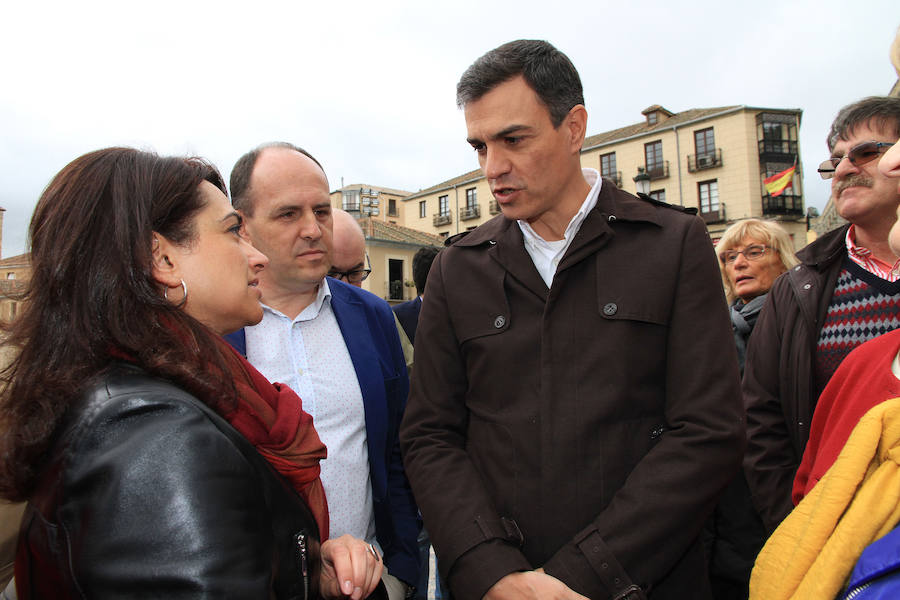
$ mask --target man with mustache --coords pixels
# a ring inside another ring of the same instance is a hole
[[[850,224],[823,235],[796,254],[802,263],[779,278],[772,288],[748,346],[743,384],[744,403],[746,408],[748,445],[745,457],[745,469],[754,504],[770,534],[793,508],[791,497],[792,484],[809,438],[811,421],[819,395],[845,356],[863,342],[900,327],[900,285],[897,259],[888,244],[888,234],[895,221],[900,195],[896,182],[881,174],[877,168],[880,156],[900,138],[900,98],[869,97],[841,109],[826,140],[832,156],[818,167],[823,178],[832,180],[832,198],[838,212]]]
[[[333,219],[327,178],[321,165],[305,150],[284,142],[260,146],[238,159],[231,173],[232,202],[243,218],[244,232],[256,247],[269,257],[269,265],[258,274],[264,312],[263,321],[226,337],[271,381],[285,383],[298,393],[329,453],[321,465],[321,477],[328,499],[331,537],[347,534],[370,542],[372,551],[383,554],[386,568],[383,578],[391,600],[401,600],[413,594],[420,570],[417,540],[420,525],[417,510],[399,457],[398,430],[408,391],[407,371],[392,311],[384,300],[339,279],[326,277],[333,261]],[[351,263],[350,283],[360,275],[360,265]]]
[[[416,333],[416,365],[401,437],[407,471],[438,558],[438,566],[456,600],[703,598],[711,597],[699,534],[717,496],[739,468],[743,440],[736,355],[716,258],[703,222],[684,209],[637,198],[580,163],[587,119],[580,77],[569,59],[546,41],[516,40],[486,53],[467,69],[457,87],[457,101],[464,111],[467,135],[502,213],[465,236],[456,236],[436,257],[429,274]]]

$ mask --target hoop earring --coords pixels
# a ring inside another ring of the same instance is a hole
[[[183,291],[183,297],[179,303],[175,305],[177,309],[180,308],[186,303],[187,299],[187,289],[185,281],[182,279],[179,281]],[[164,291],[164,297],[168,302],[168,287],[166,287]]]

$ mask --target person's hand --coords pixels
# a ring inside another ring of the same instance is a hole
[[[572,590],[561,581],[544,573],[542,568],[536,571],[517,572],[506,575],[492,586],[482,600],[589,600],[588,598]]]
[[[363,541],[348,535],[344,535],[339,538],[325,541],[321,547],[321,560],[322,564],[320,584],[320,592],[325,599],[342,599],[361,600],[371,594],[381,579],[383,568],[383,562],[376,549]]]

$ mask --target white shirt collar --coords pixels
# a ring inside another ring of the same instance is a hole
[[[547,241],[537,234],[526,221],[516,220],[523,234],[525,247],[544,283],[550,288],[558,265],[588,214],[596,205],[602,185],[602,178],[597,170],[583,167],[582,172],[586,182],[592,186],[580,208],[572,218],[567,226],[562,240]]]
[[[313,320],[318,316],[325,302],[329,302],[332,295],[326,278],[324,278],[318,288],[317,295],[314,301],[300,312],[292,322],[297,322]],[[261,302],[263,309],[287,319],[283,313]]]

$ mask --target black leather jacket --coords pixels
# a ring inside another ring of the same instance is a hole
[[[59,430],[59,437],[41,470],[38,488],[30,500],[19,539],[16,573],[19,598],[121,598],[144,597],[187,598],[317,598],[319,535],[306,504],[242,435],[199,400],[170,384],[129,365],[116,365],[74,405]],[[307,546],[303,557],[299,546]]]

